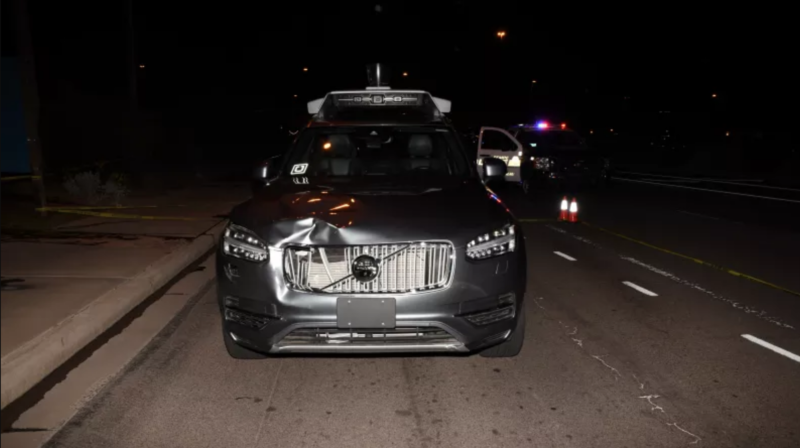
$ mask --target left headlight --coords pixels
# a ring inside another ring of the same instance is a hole
[[[479,236],[471,241],[467,244],[466,255],[469,259],[477,260],[484,259],[505,254],[515,250],[515,226],[510,224],[500,229]]]
[[[250,230],[238,225],[230,224],[225,230],[223,241],[223,251],[226,255],[254,262],[262,262],[269,260],[269,253],[266,245]]]

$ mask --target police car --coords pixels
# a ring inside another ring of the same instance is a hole
[[[583,138],[575,131],[567,127],[566,122],[555,127],[545,120],[532,124],[520,124],[507,129],[488,127],[482,128],[479,141],[478,162],[487,157],[499,158],[508,164],[507,180],[520,183],[525,193],[530,193],[533,188],[551,185],[570,185],[583,184],[596,185],[607,180],[610,175],[609,161],[588,146]]]
[[[508,209],[482,182],[475,164],[446,117],[452,104],[421,90],[394,90],[382,84],[379,79],[366,89],[335,91],[307,104],[312,119],[285,154],[256,168],[255,175],[263,185],[250,200],[233,208],[217,254],[219,308],[222,316],[222,336],[228,353],[235,358],[259,358],[273,353],[383,353],[418,352],[451,353],[477,352],[490,357],[514,356],[520,353],[525,335],[526,255],[522,229]],[[504,179],[507,167],[500,159],[484,159],[480,169],[483,179]]]

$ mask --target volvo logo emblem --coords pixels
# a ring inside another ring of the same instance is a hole
[[[352,272],[355,279],[361,282],[368,282],[373,280],[378,276],[379,270],[379,263],[374,257],[367,255],[360,255],[352,262]]]

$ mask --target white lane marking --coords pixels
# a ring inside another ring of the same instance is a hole
[[[800,200],[797,200],[749,194],[702,188],[679,185],[657,182],[652,182],[616,177],[612,176],[612,179],[616,180],[629,182],[649,184],[673,188],[677,188],[702,191],[731,195],[755,198],[800,204]]]
[[[754,336],[747,334],[743,334],[742,337],[756,344],[768,349],[772,351],[788,358],[796,362],[800,363],[800,356],[758,338]]]
[[[657,297],[659,295],[658,294],[648,290],[644,288],[629,281],[623,281],[622,283],[646,295],[653,297]]]
[[[761,179],[731,179],[725,180],[706,178],[691,178],[672,176],[644,173],[640,173],[624,171],[618,171],[616,172],[630,174],[666,178],[693,181],[715,183],[737,185],[749,187],[778,190],[791,191],[800,191],[799,189],[766,185],[753,185],[753,183],[759,183],[764,181]]]
[[[721,301],[731,306],[736,309],[755,316],[780,327],[791,329],[795,329],[792,325],[788,324],[773,316],[771,316],[765,311],[741,303],[729,298],[723,296],[694,283],[690,282],[671,273],[640,261],[631,257],[620,255],[620,258],[627,261],[686,286],[706,294],[717,300]]]
[[[558,251],[554,251],[553,253],[567,260],[572,261],[576,261],[576,258],[570,256],[564,253]]]

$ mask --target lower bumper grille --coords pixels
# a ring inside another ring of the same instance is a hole
[[[515,315],[515,310],[513,304],[502,308],[498,308],[493,310],[476,313],[464,316],[469,322],[475,325],[482,326],[488,325],[503,320],[513,318]]]
[[[332,328],[306,328],[293,331],[274,346],[272,351],[281,352],[325,351],[358,352],[377,352],[450,351],[454,352],[465,351],[464,345],[447,332],[439,328],[433,327],[409,327],[390,329],[348,331]]]
[[[260,330],[266,326],[271,320],[277,319],[274,317],[256,314],[226,307],[225,312],[225,320],[237,323],[251,328]]]

